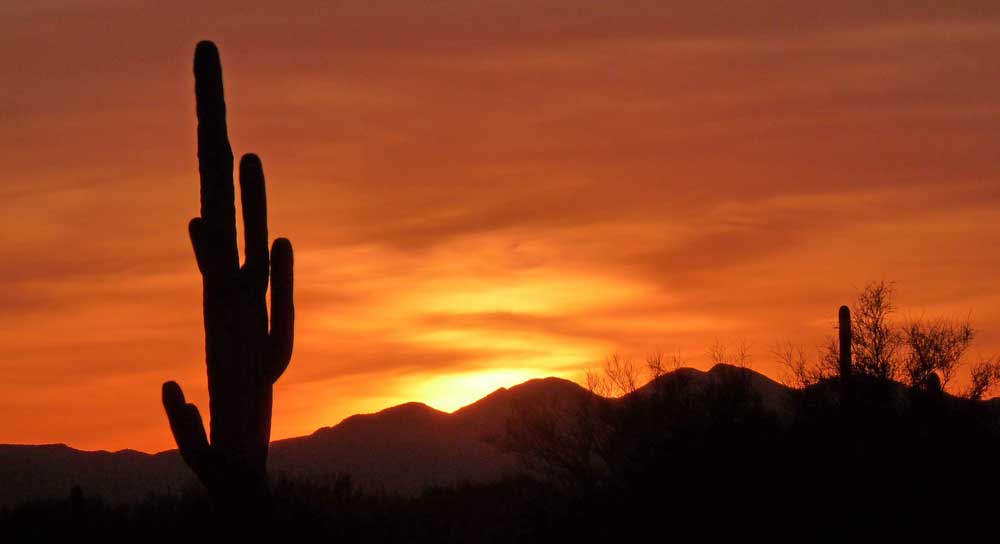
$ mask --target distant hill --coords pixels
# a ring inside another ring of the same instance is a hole
[[[990,468],[1000,454],[1000,399],[976,403],[928,387],[917,388],[867,377],[822,380],[803,389],[791,389],[747,368],[720,364],[707,371],[678,367],[618,399],[599,397],[569,381],[553,378],[534,380],[493,393],[450,414],[419,403],[405,403],[372,414],[356,415],[302,437],[271,443],[271,476],[289,478],[274,486],[273,534],[287,539],[323,537],[330,541],[417,542],[630,541],[660,535],[698,534],[701,539],[744,538],[756,528],[768,532],[776,512],[788,534],[815,536],[822,540],[845,540],[858,533],[902,541],[936,526],[927,519],[945,520],[947,528],[983,529],[994,514],[993,502],[981,492],[1000,487],[1000,476]],[[61,445],[0,447],[0,534],[28,540],[78,539],[83,528],[105,540],[109,534],[187,538],[213,523],[204,493],[174,450],[151,455],[133,451],[84,452]],[[497,479],[518,470],[531,470],[549,481],[530,478]],[[342,485],[326,476],[347,473],[362,488]],[[99,500],[70,500],[72,485],[82,486],[85,498]],[[523,459],[496,446],[507,440]],[[185,488],[202,495],[168,496]],[[420,493],[422,487],[436,484],[447,487]],[[575,415],[589,416],[584,426]],[[57,499],[24,504],[28,499]]]
[[[334,426],[321,428],[310,435],[276,441],[271,444],[269,467],[272,474],[300,478],[318,474],[347,473],[366,489],[409,492],[431,485],[494,481],[517,470],[517,459],[494,445],[504,434],[506,423],[516,409],[547,409],[570,410],[586,399],[601,399],[575,383],[557,378],[535,379],[510,388],[502,388],[450,414],[413,402],[391,407],[376,413],[350,416]],[[175,449],[151,455],[131,450],[86,452],[59,445],[0,445],[0,507],[34,499],[66,497],[74,484],[80,484],[86,494],[101,496],[113,502],[129,501],[154,493],[177,491],[197,484]],[[663,375],[630,394],[638,397],[661,392],[672,395],[687,395],[723,381],[742,380],[760,399],[762,408],[786,422],[794,416],[794,390],[750,369],[718,364],[707,372],[684,367]],[[1000,413],[1000,400],[992,400],[988,404]],[[610,398],[598,402],[619,402]]]
[[[183,464],[176,449],[152,455],[132,450],[122,450],[117,452],[76,450],[64,444],[44,445],[0,445],[0,508],[33,499],[66,498],[73,485],[80,485],[87,493],[100,495],[114,501],[127,501],[143,497],[152,491],[163,492],[175,491],[195,483],[195,479]]]
[[[388,408],[377,413],[351,416],[332,427],[324,427],[307,436],[274,441],[270,449],[269,467],[272,474],[285,473],[293,478],[313,474],[346,473],[367,488],[406,492],[435,484],[445,485],[466,481],[480,482],[494,480],[515,471],[516,459],[493,446],[494,440],[502,435],[507,418],[515,405],[549,402],[570,403],[591,395],[587,390],[572,382],[556,378],[545,378],[498,390],[474,403],[449,414],[420,403],[408,403]],[[127,449],[115,452],[76,450],[64,444],[46,445],[0,445],[0,507],[35,499],[67,497],[72,485],[79,484],[88,495],[98,495],[114,502],[130,501],[154,492],[160,493],[179,490],[197,483],[174,449],[152,455]]]
[[[503,435],[506,422],[514,406],[547,402],[558,402],[564,405],[579,401],[593,394],[573,382],[556,378],[530,380],[511,389],[501,388],[476,402],[449,414],[420,403],[407,403],[372,414],[351,416],[335,426],[320,429],[309,436],[272,442],[269,460],[272,472],[283,472],[295,476],[317,473],[343,472],[351,475],[364,486],[401,491],[409,491],[436,484],[445,485],[465,481],[491,481],[515,471],[517,462],[511,455],[501,452],[493,443]]]
[[[658,390],[665,392],[690,392],[704,389],[712,385],[719,385],[726,382],[740,381],[758,396],[765,410],[777,416],[780,421],[787,421],[793,414],[794,390],[760,373],[748,368],[726,364],[716,364],[707,372],[691,368],[683,367],[663,374],[630,394],[640,396],[647,396]]]

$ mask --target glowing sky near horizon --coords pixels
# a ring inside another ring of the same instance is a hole
[[[347,0],[340,2],[285,2],[281,9],[231,3],[7,2],[0,6],[0,226],[2,305],[0,333],[0,444],[65,442],[80,448],[163,450],[173,445],[159,401],[159,384],[174,378],[207,413],[199,278],[185,230],[198,208],[192,56],[196,41],[210,37],[222,52],[233,151],[260,153],[267,174],[271,233],[295,244],[298,325],[294,361],[275,389],[274,438],[305,434],[351,415],[414,399],[450,411],[501,387],[552,374],[574,379],[611,352],[680,354],[691,366],[707,368],[706,348],[715,341],[750,343],[755,369],[779,376],[770,349],[781,340],[816,346],[830,333],[837,309],[870,280],[895,280],[902,317],[971,315],[979,333],[971,358],[1000,352],[1000,294],[995,283],[1000,253],[1000,2],[848,1],[819,5],[791,0],[718,3],[644,1],[448,2]]]

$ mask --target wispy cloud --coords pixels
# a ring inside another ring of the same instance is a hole
[[[973,312],[983,352],[1000,351],[1000,297],[993,288],[1000,237],[1000,164],[995,127],[1000,116],[1000,5],[994,1],[936,2],[729,2],[714,10],[695,2],[566,0],[527,3],[323,2],[309,0],[271,8],[185,2],[146,7],[115,2],[0,6],[0,65],[7,77],[0,91],[0,248],[0,281],[5,285],[0,331],[0,442],[66,442],[85,447],[163,449],[171,444],[157,398],[160,381],[178,378],[195,401],[206,406],[198,278],[184,229],[199,206],[190,56],[196,39],[213,38],[222,46],[233,149],[261,153],[267,175],[272,235],[291,237],[297,248],[298,325],[295,360],[277,390],[275,437],[301,434],[349,415],[407,399],[448,407],[533,375],[573,376],[614,349],[637,355],[661,349],[703,366],[705,349],[714,339],[749,340],[758,369],[776,376],[767,348],[783,338],[813,344],[828,334],[834,311],[869,279],[897,279],[901,304],[919,311]]]

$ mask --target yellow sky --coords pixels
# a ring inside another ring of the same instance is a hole
[[[387,2],[286,2],[281,9],[221,3],[19,2],[0,5],[0,236],[4,310],[0,318],[0,443],[64,442],[83,448],[162,450],[173,445],[159,401],[159,384],[173,378],[207,411],[199,278],[186,235],[186,222],[199,211],[191,55],[197,39],[215,39],[223,54],[233,151],[260,153],[267,172],[271,234],[291,238],[296,247],[297,329],[295,356],[275,390],[274,438],[302,435],[358,412],[416,399],[449,411],[504,386],[551,374],[575,379],[609,353],[678,353],[693,366],[707,368],[706,348],[716,341],[750,343],[755,369],[778,376],[770,351],[779,340],[815,346],[831,331],[837,309],[871,279],[896,280],[903,316],[971,314],[980,332],[973,355],[1000,353],[1000,295],[995,286],[1000,236],[1000,3],[847,0],[826,7],[791,1],[728,2],[711,11],[698,2]]]

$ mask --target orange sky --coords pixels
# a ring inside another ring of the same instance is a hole
[[[357,412],[415,399],[449,411],[502,386],[549,374],[573,378],[614,350],[639,356],[654,350],[680,354],[693,366],[707,368],[706,348],[714,341],[751,343],[754,369],[778,376],[770,351],[778,340],[817,345],[829,332],[838,308],[870,279],[895,279],[905,315],[971,315],[980,332],[973,354],[1000,353],[1000,293],[994,283],[1000,256],[1000,2],[846,1],[819,6],[799,1],[730,1],[710,10],[701,2],[450,2],[285,2],[283,10],[199,2],[7,2],[0,6],[0,225],[2,304],[0,319],[0,443],[66,442],[80,448],[159,450],[174,446],[159,401],[161,382],[174,378],[207,413],[199,278],[185,228],[199,208],[191,57],[197,39],[213,38],[222,48],[233,151],[260,153],[267,171],[271,235],[291,237],[296,249],[297,338],[293,364],[275,387],[274,438],[304,434]]]

